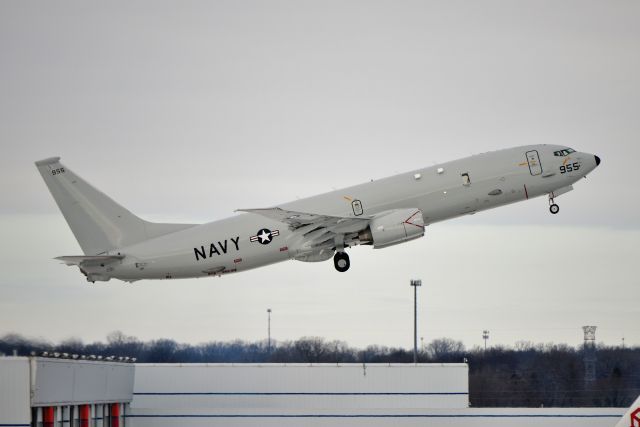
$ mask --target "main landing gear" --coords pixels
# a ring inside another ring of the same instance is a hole
[[[341,272],[345,272],[349,269],[350,265],[350,260],[348,255],[346,252],[338,251],[334,256],[334,265],[337,271]]]
[[[550,194],[549,197],[549,205],[550,203],[549,209],[552,215],[553,213],[554,215],[558,213],[560,208],[559,207],[556,203],[555,205],[553,194]]]

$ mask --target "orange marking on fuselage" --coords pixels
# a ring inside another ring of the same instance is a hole
[[[344,199],[348,201],[352,201],[352,198],[351,198],[347,196],[343,196]]]
[[[570,159],[570,157],[568,157],[563,161],[563,165],[567,165],[566,164]]]
[[[520,166],[526,166],[527,164],[527,162],[523,162],[518,165]]]

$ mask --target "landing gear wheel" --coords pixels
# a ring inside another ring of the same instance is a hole
[[[551,214],[557,214],[559,211],[559,206],[557,204],[553,203],[552,203],[549,208]]]
[[[350,262],[348,254],[344,252],[336,252],[335,256],[334,257],[334,265],[337,271],[341,272],[345,272],[349,269],[350,265]]]

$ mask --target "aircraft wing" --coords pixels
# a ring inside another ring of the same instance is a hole
[[[258,214],[270,219],[278,221],[288,225],[291,230],[297,230],[304,236],[303,240],[309,244],[315,246],[327,241],[332,240],[338,235],[342,235],[357,232],[366,228],[370,220],[368,216],[352,217],[345,217],[294,211],[284,209],[277,207],[272,208],[240,209],[236,211]]]

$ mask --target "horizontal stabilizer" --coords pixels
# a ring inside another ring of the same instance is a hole
[[[56,257],[55,259],[59,260],[70,266],[76,266],[94,264],[106,264],[121,260],[126,256],[123,255],[111,255],[107,256],[64,256]]]

